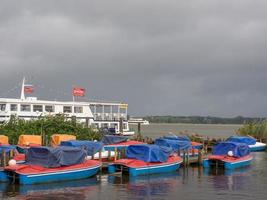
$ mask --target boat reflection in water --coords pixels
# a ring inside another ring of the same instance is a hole
[[[251,177],[249,174],[249,170],[250,172],[252,168],[251,166],[247,166],[242,168],[229,170],[221,169],[204,169],[204,174],[210,177],[210,181],[213,182],[214,188],[217,190],[228,190],[233,191],[244,190],[246,186],[247,186],[249,182],[252,182]]]
[[[5,187],[0,187],[3,197],[16,197],[16,199],[53,199],[57,198],[58,199],[87,199],[92,191],[97,190],[98,180],[96,176],[92,178],[74,181],[57,182],[44,184],[28,185],[9,184],[5,184]]]
[[[156,196],[157,198],[164,197],[165,194],[168,193],[174,192],[182,183],[182,176],[176,170],[176,172],[160,174],[153,174],[146,176],[138,176],[134,177],[130,176],[117,176],[109,175],[108,179],[109,183],[121,185],[121,184],[125,185],[125,190],[127,191],[128,197],[129,198],[134,197],[132,198],[140,197],[144,198],[147,197],[151,197]]]

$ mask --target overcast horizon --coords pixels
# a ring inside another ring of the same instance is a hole
[[[190,0],[155,0],[137,1],[122,0],[104,1],[64,0],[52,1],[28,0],[24,1],[0,0],[0,98],[7,97],[19,97],[21,81],[24,75],[27,79],[27,83],[35,85],[35,92],[33,96],[44,99],[72,100],[71,91],[72,86],[80,86],[86,88],[86,98],[125,102],[129,104],[129,114],[135,116],[156,115],[233,117],[237,116],[256,117],[267,117],[267,40],[265,39],[267,30],[267,1],[261,0]]]

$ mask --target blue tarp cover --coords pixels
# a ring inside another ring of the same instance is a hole
[[[228,155],[228,152],[231,151],[233,152],[233,156],[238,158],[241,157],[248,155],[250,152],[250,150],[247,144],[242,143],[228,142],[221,142],[214,146],[213,153],[211,154],[216,155]]]
[[[78,147],[83,149],[86,150],[87,154],[87,155],[92,156],[96,153],[102,150],[103,144],[102,142],[98,142],[82,140],[71,140],[69,141],[63,141],[61,142],[61,146],[65,146]]]
[[[86,157],[86,153],[83,149],[75,147],[60,146],[55,148],[49,147],[32,147],[27,150],[26,155],[26,160],[27,164],[38,165],[49,168],[56,167],[64,166],[68,166],[82,163]]]
[[[161,147],[157,145],[149,145],[145,144],[143,145],[129,145],[131,146],[127,147],[126,156],[128,158],[140,160],[147,162],[165,162],[169,159],[168,158],[172,151],[173,150],[167,147]]]
[[[128,137],[122,136],[121,136],[105,135],[102,140],[102,141],[105,145],[116,144],[122,142],[124,142],[128,140]]]
[[[189,149],[191,148],[191,144],[190,141],[186,140],[178,140],[162,138],[159,138],[155,140],[155,144],[161,146],[163,146],[167,147],[172,148],[173,151],[184,150]]]
[[[256,144],[256,139],[251,137],[241,136],[233,136],[229,138],[225,141],[228,141],[233,142],[244,143],[248,145],[252,145]]]
[[[1,145],[0,148],[0,153],[4,152],[2,151],[9,152],[11,152],[9,151],[13,149],[14,151],[16,148],[16,146],[12,145]]]
[[[165,135],[167,136],[163,136],[163,138],[168,139],[176,140],[180,140],[185,141],[183,140],[187,141],[191,141],[190,140],[187,136],[181,135]]]

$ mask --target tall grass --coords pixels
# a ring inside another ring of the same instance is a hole
[[[240,135],[249,135],[261,140],[267,141],[267,120],[262,120],[262,121],[250,123],[243,125],[243,127],[242,127],[237,130],[237,134]]]

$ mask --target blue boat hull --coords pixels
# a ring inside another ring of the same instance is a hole
[[[70,180],[76,180],[81,179],[88,178],[92,176],[96,175],[100,168],[100,166],[97,166],[93,167],[85,169],[80,169],[65,171],[49,173],[30,174],[26,175],[22,174],[17,174],[19,181],[19,183],[25,185],[43,183],[52,182],[56,182]]]
[[[223,167],[226,169],[233,169],[247,166],[251,164],[252,158],[247,160],[236,162],[226,162],[222,161],[223,163]],[[211,167],[211,163],[212,161],[207,159],[203,161],[203,166],[204,168],[208,168]]]
[[[163,173],[175,171],[180,167],[181,162],[177,163],[172,163],[157,165],[156,166],[142,167],[135,168],[124,166],[122,167],[126,167],[130,176],[148,175],[151,174]],[[116,169],[122,165],[112,164],[108,166],[108,172],[110,173],[114,173],[118,170]]]
[[[266,146],[260,146],[258,147],[250,147],[250,150],[251,152],[264,151],[266,150]]]
[[[2,169],[0,169],[0,182],[8,182],[9,180],[6,172]]]

